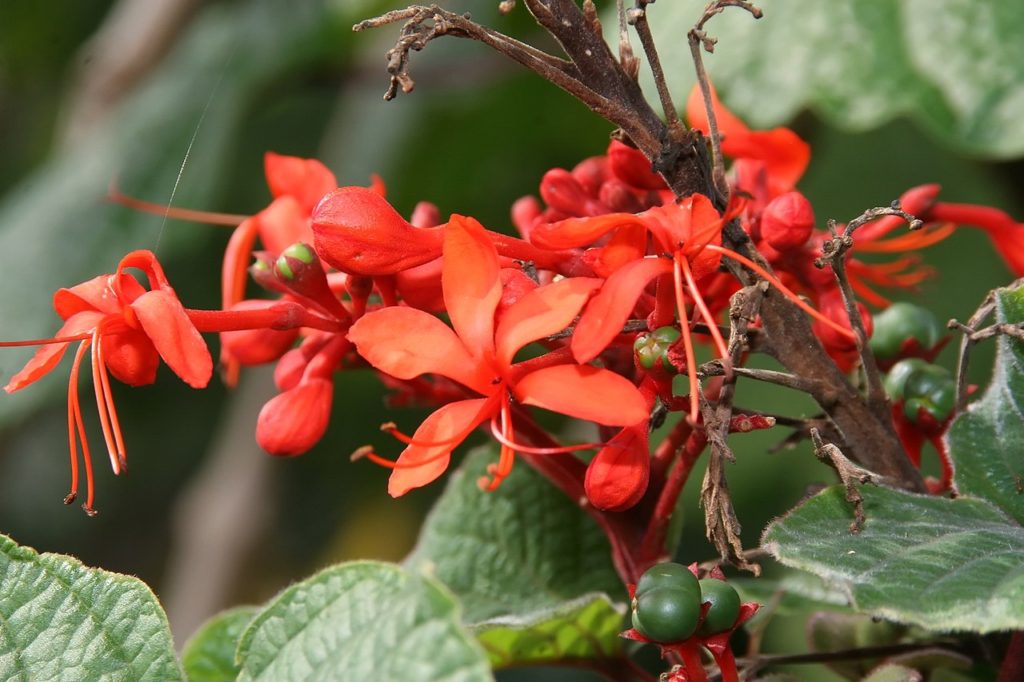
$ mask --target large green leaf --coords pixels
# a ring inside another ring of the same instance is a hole
[[[860,534],[852,534],[849,529],[853,514],[841,485],[823,491],[768,527],[762,543],[784,564],[815,573],[848,592],[853,607],[895,621],[921,625],[930,629],[984,632],[1024,628],[1024,529],[985,500],[965,498],[951,499],[916,495],[889,488],[862,487],[867,521]]]
[[[1024,342],[1003,336],[998,341],[996,364],[992,380],[983,397],[969,405],[968,410],[954,421],[947,435],[949,451],[955,466],[955,483],[960,493],[985,498],[995,503],[1019,522],[1024,524]],[[1001,289],[996,292],[996,320],[1001,323],[1018,323],[1024,320],[1024,286],[1016,289]]]
[[[617,634],[622,628],[622,610],[614,607],[608,597],[624,598],[622,585],[610,561],[610,548],[601,530],[577,505],[522,462],[495,492],[483,492],[476,483],[496,457],[495,448],[485,447],[473,452],[452,476],[445,491],[425,523],[418,546],[406,561],[409,566],[430,565],[432,572],[458,595],[465,609],[465,617],[488,648],[496,665],[550,660],[567,657],[604,657],[619,651]]]
[[[714,54],[706,57],[707,66],[727,105],[756,128],[784,124],[803,108],[813,108],[844,129],[867,129],[900,115],[912,116],[945,139],[972,152],[996,158],[1010,158],[1024,153],[1024,68],[1024,3],[997,0],[831,0],[822,3],[799,0],[773,0],[761,3],[765,16],[757,22],[744,12],[730,9],[709,23],[707,32],[720,40]],[[681,105],[696,79],[685,35],[706,6],[705,0],[679,0],[647,9],[650,21],[672,87]],[[644,91],[654,94],[650,78]],[[609,15],[606,26],[616,26]]]
[[[167,619],[156,598],[145,584],[134,578],[85,567],[73,557],[47,553],[40,554],[0,534],[0,680],[74,679],[79,680],[182,680],[183,676],[177,662]]]
[[[450,594],[431,579],[406,571],[395,565],[373,562],[358,562],[333,566],[283,591],[250,624],[242,636],[237,654],[242,669],[238,679],[280,682],[315,679],[324,681],[407,680],[435,680],[439,682],[470,682],[492,680],[485,653],[459,623],[459,608]]]
[[[240,670],[235,658],[240,637],[247,626],[260,609],[252,606],[244,606],[227,610],[218,614],[205,623],[187,642],[182,652],[182,663],[189,682],[230,682],[236,679]]]

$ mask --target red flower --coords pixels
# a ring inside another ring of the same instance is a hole
[[[4,387],[10,394],[38,380],[54,369],[71,343],[80,342],[72,367],[68,390],[68,424],[72,473],[71,491],[64,502],[69,503],[77,496],[78,482],[77,440],[81,440],[88,492],[84,508],[92,515],[94,494],[91,462],[77,390],[79,369],[86,352],[91,350],[93,381],[101,426],[113,470],[118,474],[126,465],[126,453],[110,386],[108,370],[119,380],[134,387],[154,382],[160,358],[185,382],[195,388],[206,387],[212,373],[212,360],[205,343],[168,281],[154,254],[148,251],[135,251],[122,258],[114,274],[100,276],[77,286],[58,290],[54,296],[54,308],[65,322],[54,338],[24,342],[2,342],[2,346],[41,345],[35,355]],[[127,268],[139,269],[146,275],[149,290],[126,272]]]
[[[766,131],[754,131],[749,128],[720,102],[716,93],[712,90],[712,103],[718,130],[722,138],[721,149],[723,154],[735,160],[734,169],[739,177],[753,177],[763,172],[768,192],[768,199],[793,189],[810,162],[810,147],[791,130],[781,127]],[[691,92],[687,105],[687,117],[692,127],[707,135],[711,134],[706,109],[699,88],[695,87]],[[754,192],[754,187],[740,187],[745,190]]]
[[[225,252],[222,268],[222,309],[230,309],[243,300],[253,248],[258,236],[265,250],[275,257],[294,242],[312,242],[311,215],[314,208],[323,196],[338,186],[332,172],[318,160],[279,155],[268,151],[264,157],[265,172],[269,188],[274,199],[265,209],[243,221],[233,232]],[[221,360],[227,385],[234,385],[237,381],[239,363],[227,349],[230,345],[222,344]]]
[[[420,425],[396,463],[370,455],[376,461],[393,467],[388,490],[394,497],[435,480],[447,467],[451,452],[478,426],[489,419],[502,446],[498,464],[492,468],[487,487],[493,489],[511,470],[515,451],[525,449],[513,442],[512,400],[607,425],[626,426],[641,422],[649,416],[644,398],[629,381],[610,371],[585,365],[551,363],[562,362],[555,354],[520,363],[512,363],[519,348],[566,328],[601,281],[591,278],[568,278],[534,289],[509,306],[496,324],[495,313],[502,296],[498,254],[485,229],[473,219],[454,215],[444,230],[442,283],[444,302],[454,330],[429,313],[407,307],[391,307],[369,313],[355,322],[348,335],[362,356],[376,368],[399,379],[409,380],[429,372],[449,378],[483,397],[452,402],[435,411]]]

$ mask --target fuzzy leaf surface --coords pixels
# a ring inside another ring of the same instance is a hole
[[[40,554],[30,548],[20,546],[6,536],[0,535],[0,680],[25,680],[183,680],[166,616],[155,596],[145,584],[135,578],[86,567],[73,557],[48,553]]]
[[[909,116],[946,141],[965,150],[995,158],[1011,158],[1024,153],[1024,119],[1018,115],[1024,105],[1024,41],[1018,39],[1024,29],[1024,4],[999,0],[837,0],[809,3],[801,0],[776,0],[758,4],[765,12],[759,21],[742,11],[729,9],[706,25],[708,34],[719,39],[716,51],[704,59],[712,79],[723,95],[723,101],[754,128],[768,128],[785,124],[803,109],[811,108],[848,131],[870,129],[898,116]],[[694,84],[693,69],[677,68],[691,63],[688,42],[683,38],[700,16],[706,0],[679,0],[647,11],[663,65],[670,65],[668,79],[679,105]],[[606,14],[605,25],[610,30],[617,26],[613,11]],[[644,92],[655,93],[649,74]]]
[[[239,642],[237,658],[241,665],[240,681],[261,680],[279,682],[315,679],[327,682],[412,679],[445,682],[483,682],[492,678],[483,649],[461,625],[458,605],[451,595],[433,580],[409,572],[396,565],[374,562],[356,562],[334,566],[284,590],[252,620]]]
[[[867,521],[859,535],[848,530],[854,515],[840,485],[821,492],[767,527],[762,543],[781,563],[817,574],[847,592],[853,607],[880,617],[942,631],[953,630],[983,633],[1024,627],[1024,528],[986,501],[962,497],[954,500],[868,486],[862,487]]]
[[[987,499],[1015,518],[1020,523],[1024,523],[1024,342],[1002,335],[997,342],[997,355],[992,379],[982,398],[970,404],[967,411],[956,418],[947,435],[948,448],[955,467],[954,482],[960,493]],[[1024,286],[1016,289],[1001,289],[996,292],[996,321],[1000,323],[1019,323],[1024,321]]]
[[[247,626],[260,609],[252,606],[244,606],[227,610],[212,617],[189,639],[182,652],[182,663],[189,682],[231,682],[237,678],[239,671],[235,656],[240,637]]]
[[[490,653],[493,665],[534,663],[568,657],[605,657],[621,651],[617,635],[622,629],[622,610],[611,599],[624,599],[623,588],[612,565],[607,540],[593,521],[575,504],[524,463],[518,462],[511,475],[492,493],[481,492],[476,481],[496,459],[494,447],[476,449],[450,478],[447,488],[425,522],[418,545],[406,562],[408,566],[426,566],[460,598],[465,610],[465,619]]]

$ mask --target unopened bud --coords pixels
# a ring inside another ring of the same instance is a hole
[[[772,247],[783,252],[799,248],[805,244],[812,235],[815,223],[813,208],[807,198],[799,192],[791,191],[778,196],[767,205],[761,215],[761,237]]]

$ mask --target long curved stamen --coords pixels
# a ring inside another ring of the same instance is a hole
[[[490,492],[496,489],[500,484],[511,472],[515,458],[515,449],[503,443],[500,451],[497,465],[488,466],[488,472],[492,478],[488,481],[486,477],[481,477],[477,484],[484,490]],[[500,414],[502,440],[510,440],[513,435],[509,399],[507,393],[502,398],[502,404]]]
[[[93,516],[97,513],[93,508],[94,494],[94,483],[91,458],[82,417],[77,391],[80,364],[91,343],[90,339],[85,339],[80,345],[76,353],[69,378],[69,413],[73,413],[75,425],[77,429],[81,443],[87,483],[87,499],[83,507],[88,515]],[[77,495],[78,472],[77,467],[77,449],[72,439],[72,491],[65,499],[65,503],[70,504]],[[72,429],[69,423],[69,431]]]
[[[102,336],[96,336],[93,347],[93,359],[94,385],[97,378],[102,385],[102,391],[96,388],[98,405],[104,405],[101,409],[101,424],[105,427],[109,425],[110,431],[113,437],[113,450],[109,439],[107,443],[112,469],[116,476],[126,469],[126,451],[120,425],[112,392],[111,385],[104,357]],[[104,408],[106,412],[106,422],[103,418]],[[105,428],[104,436],[106,440],[107,433]]]
[[[105,393],[99,359],[99,351],[100,337],[98,333],[94,332],[92,343],[91,365],[94,391],[100,424],[111,465],[115,473],[119,473],[119,459],[116,452],[116,446],[110,422],[108,397]]]
[[[906,251],[928,247],[944,240],[952,234],[956,226],[950,222],[933,229],[905,234],[888,240],[876,241],[866,240],[862,242],[855,241],[856,248],[862,252],[888,253]]]
[[[426,441],[420,440],[399,431],[395,425],[390,423],[382,425],[381,429],[387,432],[401,442],[411,445],[427,448],[455,446],[465,440],[477,427],[483,419],[482,415],[494,409],[494,405],[505,391],[503,386],[500,390],[491,395],[476,414],[467,427],[453,436],[439,441]],[[378,455],[371,450],[367,451],[357,450],[355,454],[359,457],[364,457],[377,464],[391,469],[402,468],[416,468],[450,455],[451,450],[443,450],[429,457],[406,463],[393,460],[389,460]]]
[[[696,372],[696,363],[688,316],[685,309],[685,298],[682,283],[682,275],[680,263],[682,256],[678,251],[674,256],[675,266],[673,270],[674,286],[686,361],[689,384],[690,417],[693,424],[697,423],[699,412],[698,392],[700,388]]]
[[[705,248],[709,249],[738,262],[749,268],[766,280],[781,292],[796,305],[820,322],[840,333],[852,339],[856,338],[855,333],[850,329],[842,326],[825,316],[806,303],[796,294],[783,284],[779,279],[751,260],[730,249],[709,243]]]
[[[112,185],[108,190],[107,199],[113,203],[119,204],[143,212],[167,217],[169,218],[214,225],[235,226],[239,224],[249,217],[245,215],[211,212],[173,207],[143,200],[123,194],[116,186]]]
[[[552,455],[567,454],[581,451],[598,449],[606,446],[606,443],[584,443],[564,446],[552,447],[538,447],[528,446],[505,437],[501,432],[495,418],[491,419],[491,434],[497,442],[503,445],[507,445],[517,452],[525,454],[540,455]]]
[[[17,347],[34,346],[63,343],[70,343],[78,341],[84,341],[92,338],[92,332],[86,332],[84,333],[70,336],[39,339],[34,339],[14,341],[0,341],[0,347]]]
[[[687,259],[684,257],[678,260],[695,305],[708,327],[720,357],[724,360],[728,358],[729,354],[727,346],[719,330],[717,322],[711,314],[698,288]]]

